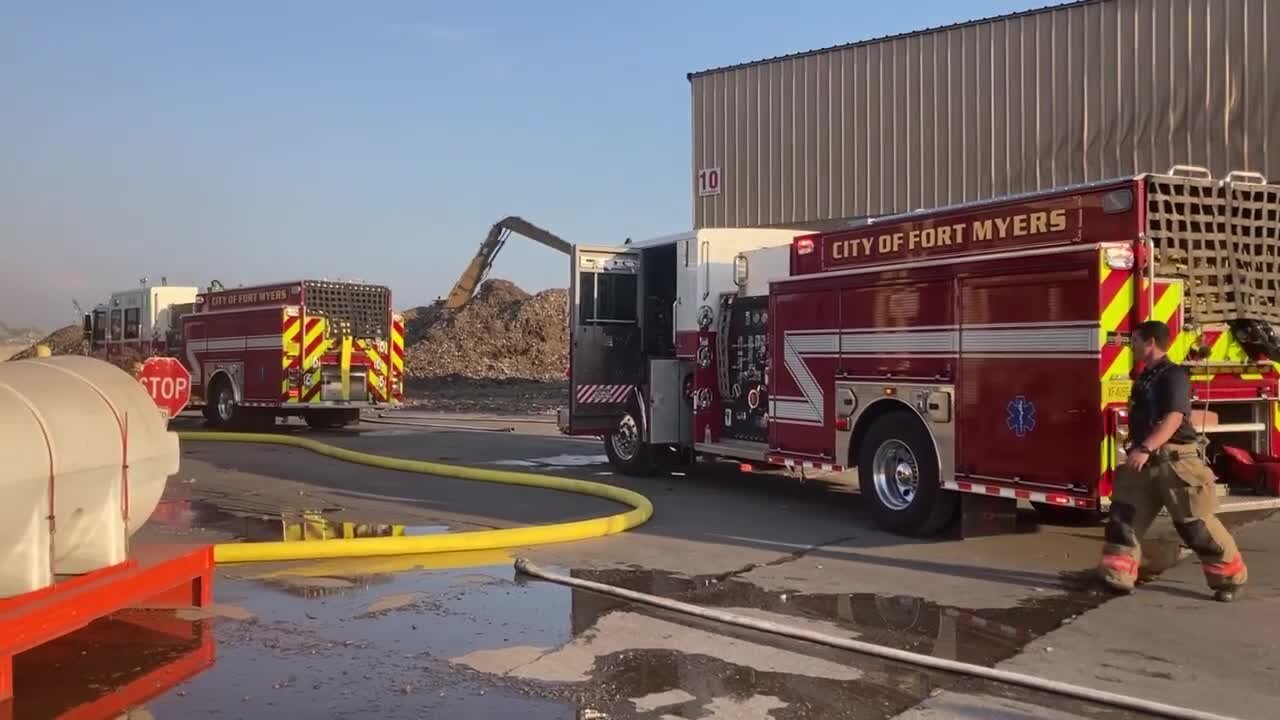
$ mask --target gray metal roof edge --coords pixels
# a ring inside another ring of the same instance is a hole
[[[1058,3],[1005,14],[963,21],[950,24],[915,30],[830,46],[802,51],[756,60],[716,67],[685,74],[688,81],[697,78],[745,68],[816,55],[862,46],[872,45],[902,38],[939,32],[964,27],[1050,12],[1080,6],[1110,2],[1114,0],[1065,0]]]
[[[951,204],[929,208],[924,208],[850,220],[847,227],[833,232],[863,228],[873,225],[881,225],[961,210],[975,210],[1032,199],[1047,195],[1058,195],[1087,192],[1109,186],[1140,180],[1155,173],[1137,173],[1054,187],[990,197],[972,201]]]

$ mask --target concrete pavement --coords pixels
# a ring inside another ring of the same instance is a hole
[[[1259,593],[1232,607],[1252,614],[1221,651],[1210,649],[1213,623],[1231,621],[1220,605],[1160,590],[1197,567],[1184,563],[1134,597],[1110,601],[1081,575],[1097,559],[1098,528],[1039,527],[1024,521],[1020,535],[972,540],[913,541],[877,531],[862,512],[857,495],[844,488],[774,476],[745,475],[717,470],[640,479],[620,477],[598,463],[599,444],[555,437],[376,426],[359,432],[314,434],[319,439],[372,452],[450,462],[547,471],[624,485],[650,496],[657,511],[651,523],[627,535],[526,551],[537,562],[587,578],[927,654],[1079,681],[1071,672],[1117,677],[1136,694],[1159,697],[1164,683],[1207,678],[1200,659],[1244,702],[1262,701],[1274,677],[1256,683],[1252,673],[1280,635],[1261,621],[1272,601],[1280,547],[1261,524],[1242,533]],[[328,688],[338,670],[320,661],[298,664],[289,636],[344,654],[369,669],[348,692],[326,695],[331,710],[361,708],[373,692],[383,717],[415,717],[411,698],[390,700],[375,689],[465,686],[470,700],[450,694],[430,706],[459,718],[526,707],[536,717],[691,718],[1128,718],[1131,714],[885,663],[840,651],[710,625],[596,596],[522,581],[511,574],[509,554],[455,561],[492,566],[456,573],[415,569],[456,562],[442,557],[245,568],[223,576],[218,597],[282,633],[261,663],[294,663],[300,680]],[[325,507],[333,518],[467,529],[555,521],[612,512],[616,507],[593,498],[374,470],[284,448],[189,444],[171,494],[238,514]],[[165,700],[165,709],[216,708],[217,698],[251,679],[218,666],[187,685],[199,703]],[[211,514],[185,527],[148,527],[153,537],[227,538],[238,526]],[[233,611],[212,621],[233,658],[255,637]],[[1188,613],[1205,614],[1204,628],[1167,635],[1194,643],[1192,655],[1159,647],[1158,628],[1178,625]],[[1188,675],[1155,667],[1151,658],[1185,662]],[[452,630],[442,635],[433,629],[441,612]],[[281,593],[306,597],[304,606],[278,600]],[[362,637],[369,643],[357,652],[343,643]],[[1120,684],[1095,677],[1092,682],[1116,691]],[[266,707],[241,716],[271,716]],[[496,580],[475,582],[476,571]]]
[[[1130,596],[1115,599],[1029,644],[1022,653],[998,667],[1113,692],[1123,693],[1239,718],[1270,720],[1280,715],[1280,631],[1276,631],[1276,618],[1280,611],[1280,519],[1269,519],[1238,530],[1237,537],[1250,569],[1251,582],[1245,595],[1232,605],[1212,602],[1197,561],[1182,562]],[[924,703],[925,710],[943,708],[953,718],[985,718],[1002,709],[1000,702],[950,695]],[[902,716],[922,719],[936,716],[923,711]]]

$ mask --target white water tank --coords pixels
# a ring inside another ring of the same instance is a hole
[[[167,477],[177,472],[180,457],[177,435],[167,430],[167,420],[137,380],[111,364],[85,357],[63,356],[0,363],[0,479],[0,599],[50,586],[57,575],[81,574],[123,562],[128,558],[128,538],[147,521],[159,502]]]

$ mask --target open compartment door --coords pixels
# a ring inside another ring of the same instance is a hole
[[[570,406],[568,431],[572,434],[603,434],[613,431],[635,399],[644,379],[645,359],[642,352],[641,301],[641,253],[630,248],[575,246],[572,256],[570,338]]]

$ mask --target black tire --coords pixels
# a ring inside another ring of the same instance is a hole
[[[611,465],[621,473],[632,476],[647,476],[653,474],[655,467],[652,447],[643,441],[644,429],[638,414],[630,409],[619,422],[618,429],[605,436],[604,441],[605,451]]]
[[[314,410],[303,412],[303,418],[308,426],[314,429],[340,429],[359,422],[359,409],[341,408],[330,410]]]
[[[665,472],[686,472],[694,467],[697,461],[697,456],[691,447],[683,446],[664,445],[653,448],[653,452],[655,467]]]
[[[883,529],[904,535],[924,537],[936,534],[949,525],[956,515],[959,497],[954,493],[940,488],[938,460],[932,439],[922,422],[915,414],[905,411],[895,411],[876,419],[859,448],[858,462],[861,493],[876,524]]]
[[[235,400],[234,389],[229,381],[224,377],[219,377],[214,380],[204,410],[204,415],[210,426],[217,428],[230,428],[240,421],[242,414]]]

